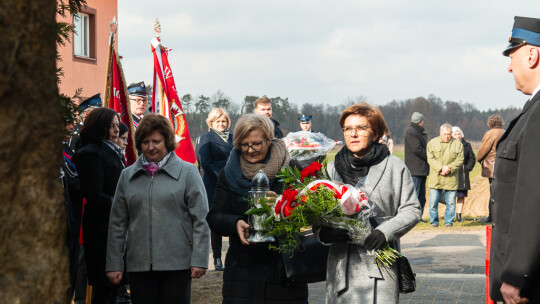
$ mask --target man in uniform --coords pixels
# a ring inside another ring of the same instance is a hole
[[[75,126],[73,130],[72,135],[69,139],[69,143],[68,144],[71,150],[75,151],[77,143],[79,140],[79,134],[85,119],[93,109],[97,108],[102,107],[102,101],[99,93],[83,101],[78,107],[80,114],[80,120]]]
[[[130,103],[130,108],[131,110],[133,123],[135,128],[137,127],[145,112],[147,107],[147,91],[144,82],[138,82],[140,83],[133,84],[128,87],[128,91]]]
[[[312,129],[312,116],[308,116],[304,114],[303,114],[298,118],[300,121],[300,127],[302,131],[307,131],[312,132],[311,127]]]
[[[540,19],[520,17],[515,17],[510,43],[502,54],[510,57],[508,72],[513,73],[516,89],[531,97],[525,104],[521,113],[513,119],[497,144],[492,187],[492,220],[493,224],[490,263],[490,293],[493,300],[509,303],[540,303],[540,236],[540,160],[538,156],[540,149],[540,75]]]
[[[255,105],[254,112],[256,114],[263,115],[269,117],[272,122],[274,125],[274,137],[279,139],[283,138],[283,133],[281,129],[279,127],[279,122],[272,118],[272,106],[271,101],[268,97],[264,96],[260,98],[259,98],[255,101]]]

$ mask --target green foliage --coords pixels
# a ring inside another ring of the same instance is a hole
[[[74,99],[79,98],[82,91],[80,87],[71,98],[64,94],[60,94],[58,97],[64,123],[64,126],[75,123],[78,110],[78,106],[75,104]],[[56,11],[60,16],[65,17],[69,14],[71,16],[77,13],[87,4],[85,0],[57,0],[57,6]],[[57,26],[56,33],[57,31],[56,42],[58,46],[65,46],[65,42],[70,40],[70,36],[74,29],[73,25],[71,23],[61,22],[57,22]],[[56,70],[57,84],[61,83],[61,79],[64,75],[63,70],[57,67]],[[57,55],[56,57],[58,62],[62,61],[57,49]]]
[[[291,215],[285,219],[273,223],[273,227],[269,234],[275,236],[279,239],[278,245],[270,245],[270,248],[282,252],[292,253],[297,245],[297,241],[303,229],[307,229],[311,224],[317,222],[325,215],[341,217],[343,214],[340,208],[335,207],[339,204],[332,191],[324,187],[320,187],[309,195],[304,203],[299,203],[295,208]]]

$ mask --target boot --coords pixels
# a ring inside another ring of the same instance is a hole
[[[457,221],[459,222],[463,222],[462,215],[461,213],[457,213]]]
[[[224,267],[222,263],[222,259],[220,258],[214,258],[214,262],[215,270],[218,271],[224,271]]]

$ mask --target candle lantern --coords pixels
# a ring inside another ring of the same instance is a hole
[[[260,199],[266,197],[269,190],[269,180],[262,169],[253,177],[251,191],[249,191],[249,196],[250,208],[261,208],[261,204]],[[260,242],[275,242],[275,237],[266,235],[265,232],[269,231],[272,227],[264,226],[263,222],[267,218],[263,215],[259,216],[260,215],[251,214],[248,219],[250,227],[249,229],[250,235],[248,239],[249,242],[259,243]]]

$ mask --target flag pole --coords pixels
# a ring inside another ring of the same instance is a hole
[[[109,100],[110,84],[111,70],[112,60],[112,52],[114,45],[114,37],[117,31],[118,22],[116,20],[115,15],[110,23],[110,28],[109,45],[107,62],[106,75],[105,86],[104,99],[104,107],[108,108],[110,104]]]

